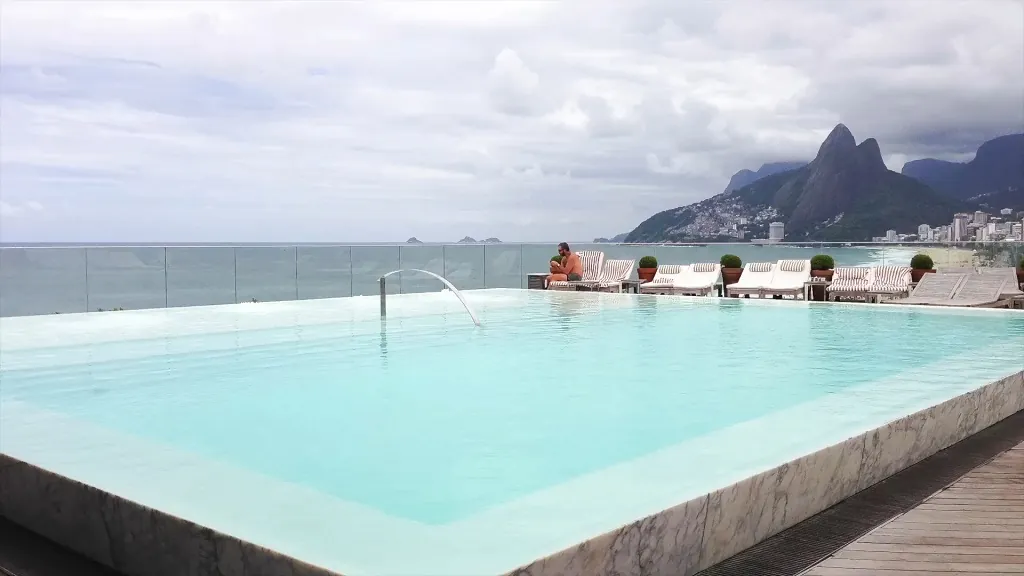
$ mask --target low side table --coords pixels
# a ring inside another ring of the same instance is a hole
[[[541,290],[546,289],[544,283],[549,273],[529,273],[527,276],[527,289],[539,289]]]
[[[830,286],[831,282],[823,279],[817,280],[812,279],[804,283],[804,301],[810,301],[815,296],[815,292],[817,292],[816,287],[820,287],[822,298],[820,301],[828,301],[827,291],[827,287]]]
[[[640,294],[640,286],[645,281],[638,279],[627,279],[622,281],[621,286],[621,290],[626,293],[631,292],[635,294]]]

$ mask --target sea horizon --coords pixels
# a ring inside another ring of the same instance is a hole
[[[472,245],[518,244],[533,245],[557,244],[564,241],[570,244],[590,245],[594,244],[632,246],[706,246],[723,245],[784,247],[789,246],[821,246],[855,248],[860,247],[893,246],[960,246],[965,247],[972,244],[990,244],[974,241],[961,242],[945,241],[912,241],[890,242],[855,241],[785,241],[772,244],[762,240],[753,242],[749,241],[669,242],[632,243],[622,242],[598,242],[591,240],[571,240],[518,240],[487,242],[482,240],[473,242],[454,241],[423,241],[411,243],[406,241],[322,241],[318,242],[300,241],[253,242],[247,241],[217,242],[162,241],[158,242],[114,241],[82,242],[69,241],[65,242],[20,242],[14,241],[0,242],[0,248],[114,247],[221,247],[244,246],[272,247],[291,246],[365,246]]]

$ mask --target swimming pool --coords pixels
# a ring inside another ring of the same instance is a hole
[[[477,328],[451,293],[389,296],[388,319],[382,325],[376,298],[363,298],[5,319],[0,331],[0,451],[169,513],[345,574],[497,574],[559,550],[1024,369],[1024,315],[998,312],[483,289],[465,293],[483,323]]]

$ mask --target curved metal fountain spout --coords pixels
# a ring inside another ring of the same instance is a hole
[[[426,274],[439,280],[450,290],[455,294],[464,307],[476,326],[480,326],[480,321],[467,302],[461,292],[446,279],[438,274],[428,271],[420,269],[399,269],[387,273],[379,278],[380,286],[381,318],[386,317],[386,278],[394,274],[402,272],[417,272]]]

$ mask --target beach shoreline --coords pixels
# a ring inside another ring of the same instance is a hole
[[[979,265],[974,250],[958,247],[922,247],[916,251],[920,254],[925,254],[932,258],[935,268],[968,267]]]

